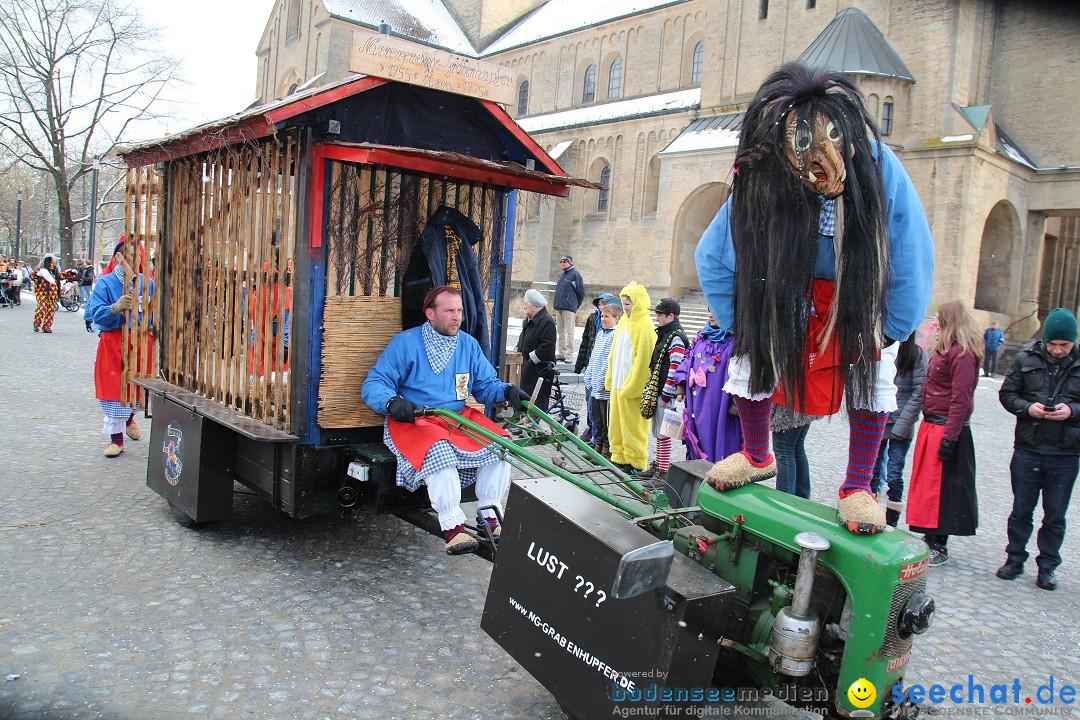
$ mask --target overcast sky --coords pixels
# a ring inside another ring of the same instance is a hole
[[[175,118],[153,128],[144,126],[137,131],[140,140],[181,131],[202,123],[227,116],[246,108],[255,98],[256,72],[255,50],[275,0],[182,0],[175,2],[160,0],[132,0],[132,4],[146,22],[162,29],[162,51],[181,60],[181,75],[188,82],[174,85],[168,94],[178,101]]]

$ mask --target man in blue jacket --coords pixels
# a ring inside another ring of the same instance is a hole
[[[574,330],[576,326],[576,313],[585,296],[585,288],[582,277],[573,264],[573,258],[569,255],[564,255],[560,261],[562,270],[558,278],[553,305],[556,312],[556,319],[558,339],[555,358],[560,361],[566,361],[573,356]]]
[[[443,284],[432,289],[423,300],[426,323],[394,336],[362,384],[362,399],[371,409],[386,416],[383,441],[397,458],[397,483],[411,492],[426,484],[431,505],[438,514],[447,554],[460,554],[478,549],[477,541],[465,531],[466,516],[460,508],[461,488],[475,482],[479,508],[496,507],[501,512],[501,501],[509,487],[510,467],[484,445],[452,428],[438,417],[416,417],[418,409],[425,407],[450,409],[504,437],[507,433],[476,410],[465,406],[470,395],[484,405],[505,400],[520,410],[527,396],[517,387],[500,381],[475,338],[461,330],[463,305],[459,291]],[[478,521],[487,523],[496,538],[500,533],[495,512],[488,509]]]
[[[998,322],[993,321],[984,333],[984,341],[985,355],[983,372],[985,376],[993,378],[997,370],[998,353],[1004,342],[1004,336],[1002,331],[1000,330]]]

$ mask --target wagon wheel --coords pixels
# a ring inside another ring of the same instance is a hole
[[[171,515],[176,522],[181,526],[187,528],[195,528],[199,523],[193,519],[171,501],[167,501]]]

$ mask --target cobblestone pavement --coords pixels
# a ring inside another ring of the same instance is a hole
[[[100,413],[93,395],[91,360],[97,339],[83,331],[82,315],[60,312],[51,336],[31,332],[32,300],[13,310],[0,309],[0,388],[5,401],[0,430],[0,676],[0,718],[562,718],[554,699],[477,627],[491,566],[477,557],[450,558],[441,552],[441,541],[390,516],[292,520],[251,496],[237,496],[233,520],[192,531],[176,526],[161,499],[145,486],[147,441],[129,442],[120,459],[101,457]],[[965,682],[969,672],[985,685],[1018,679],[1031,690],[1055,676],[1056,685],[1080,681],[1080,635],[1077,630],[1080,540],[1075,529],[1067,539],[1057,593],[1035,589],[1033,570],[1010,584],[992,575],[1003,560],[1004,525],[1011,501],[1008,472],[1013,421],[996,403],[997,382],[981,380],[973,424],[979,467],[980,527],[978,537],[952,539],[950,564],[931,570],[930,589],[939,607],[934,629],[916,644],[908,682]],[[845,465],[846,423],[840,418],[815,424],[808,439],[815,498],[831,502]]]

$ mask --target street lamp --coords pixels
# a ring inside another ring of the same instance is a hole
[[[22,191],[17,191],[16,223],[15,234],[15,255],[16,259],[21,259],[20,250],[21,217]]]
[[[91,196],[89,245],[88,250],[90,264],[93,265],[95,257],[97,201],[98,187],[100,164],[100,157],[95,156],[93,164],[91,186],[92,198]]]

